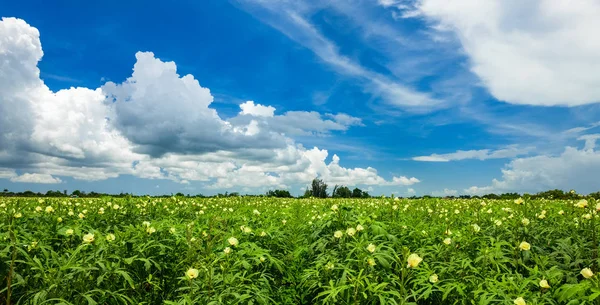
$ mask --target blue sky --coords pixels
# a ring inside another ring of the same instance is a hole
[[[593,32],[600,24],[594,14],[600,7],[596,2],[572,4],[566,9],[553,0],[519,2],[459,0],[450,4],[440,0],[398,1],[293,1],[242,0],[236,1],[119,2],[27,1],[4,3],[0,25],[0,130],[0,189],[44,191],[50,189],[159,194],[176,192],[210,194],[227,191],[261,193],[269,189],[286,188],[297,194],[316,176],[331,184],[342,184],[371,190],[372,194],[422,195],[482,194],[492,192],[534,192],[551,188],[574,189],[585,193],[599,190],[600,156],[594,145],[600,129],[600,74],[600,40]]]

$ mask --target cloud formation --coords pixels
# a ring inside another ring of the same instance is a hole
[[[560,105],[573,106],[600,102],[600,73],[600,39],[597,38],[596,29],[600,28],[600,1],[579,1],[575,3],[551,0],[519,1],[490,1],[468,0],[449,1],[441,0],[418,0],[411,6],[406,5],[406,1],[380,0],[380,4],[405,18],[414,17],[424,18],[430,22],[432,30],[438,34],[451,33],[459,42],[464,52],[468,57],[471,71],[481,79],[482,83],[495,98],[509,103],[548,106]]]
[[[247,102],[240,105],[240,114],[228,120],[222,119],[216,111],[209,107],[213,100],[212,94],[191,75],[179,76],[175,62],[163,62],[150,52],[138,52],[131,77],[120,83],[109,82],[95,89],[81,87],[52,91],[42,82],[37,64],[43,56],[38,30],[17,18],[3,18],[0,22],[0,127],[0,178],[17,182],[40,183],[62,183],[64,177],[90,181],[109,179],[125,174],[148,179],[167,179],[185,184],[198,180],[207,187],[216,189],[246,187],[290,187],[294,185],[305,185],[317,176],[328,182],[351,185],[408,185],[420,182],[416,178],[396,177],[386,180],[372,168],[347,168],[340,165],[340,158],[335,155],[327,164],[328,151],[317,147],[308,150],[289,136],[295,135],[328,135],[362,125],[361,119],[344,114],[328,114],[324,116],[317,112],[289,111],[277,116],[275,107]]]
[[[526,147],[522,148],[515,145],[512,145],[505,148],[496,150],[485,149],[481,150],[459,150],[453,153],[441,154],[433,154],[426,156],[421,156],[413,157],[412,160],[426,162],[445,162],[472,159],[482,160],[511,158],[527,154],[534,149],[531,147]]]
[[[565,190],[574,189],[582,193],[587,193],[597,191],[598,186],[597,182],[600,178],[600,153],[596,149],[596,140],[600,139],[600,135],[590,135],[580,138],[586,142],[584,148],[568,147],[559,155],[542,155],[515,159],[508,163],[502,171],[502,178],[493,180],[489,186],[473,186],[463,191],[469,194],[480,195],[490,193],[519,192],[536,192],[551,189],[561,189]]]

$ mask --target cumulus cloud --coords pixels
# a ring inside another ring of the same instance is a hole
[[[598,186],[597,182],[600,178],[600,153],[596,149],[596,139],[600,138],[600,135],[590,135],[580,138],[586,141],[584,148],[568,147],[558,156],[542,155],[516,159],[507,164],[502,171],[502,179],[494,179],[489,186],[473,186],[464,191],[469,194],[481,195],[489,193],[520,192],[536,192],[551,189],[574,189],[583,193],[598,191]]]
[[[62,183],[61,179],[53,177],[53,176],[47,174],[29,173],[24,173],[24,174],[10,178],[10,181],[15,182],[26,183],[49,184],[53,184]]]
[[[290,135],[328,135],[336,131],[345,131],[352,126],[362,126],[361,120],[346,114],[328,114],[324,116],[317,112],[291,111],[275,116],[275,108],[249,101],[240,105],[241,111],[238,116],[228,120],[221,119],[217,111],[209,107],[213,100],[210,90],[204,87],[191,75],[179,76],[175,62],[163,62],[150,52],[138,52],[131,77],[120,83],[109,82],[95,89],[81,87],[52,91],[42,82],[37,64],[43,55],[38,31],[22,20],[14,18],[3,18],[0,22],[0,114],[0,179],[9,179],[14,182],[41,183],[62,183],[61,177],[70,177],[81,180],[94,181],[118,177],[125,174],[147,179],[169,179],[185,185],[197,180],[208,188],[265,187],[289,187],[310,182],[314,177],[320,177],[329,183],[352,185],[408,185],[419,182],[417,178],[395,177],[387,181],[372,168],[347,168],[340,165],[340,159],[335,154],[331,162],[326,163],[328,151],[320,148],[307,149],[292,139]],[[15,171],[26,172],[19,176]]]
[[[484,160],[491,159],[496,159],[511,158],[527,154],[534,149],[531,147],[519,147],[515,145],[512,145],[505,148],[496,150],[482,149],[484,150],[459,150],[453,153],[441,154],[433,154],[426,156],[420,156],[414,157],[411,159],[415,161],[432,162],[445,162],[472,159]]]
[[[272,117],[274,116],[275,108],[271,106],[265,106],[260,104],[256,104],[255,105],[253,101],[247,101],[247,102],[240,104],[241,112],[240,110],[240,115],[247,115],[263,117]]]
[[[430,194],[433,196],[439,197],[452,196],[456,196],[458,195],[458,191],[456,190],[446,188],[442,191],[434,191]]]
[[[406,5],[398,7],[399,1],[379,1],[379,3],[407,16],[420,16],[432,22],[432,29],[437,32],[452,33],[459,41],[470,62],[472,72],[477,75],[493,96],[508,103],[550,106],[555,105],[573,106],[592,103],[600,101],[600,73],[600,40],[595,30],[600,28],[600,1],[581,1],[573,2],[549,0],[521,1],[490,1],[468,0],[451,1],[441,0],[418,0],[412,8],[406,9]]]

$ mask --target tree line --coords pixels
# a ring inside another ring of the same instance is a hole
[[[346,186],[336,184],[330,194],[328,191],[328,185],[321,179],[314,179],[311,184],[307,187],[303,195],[297,198],[369,198],[373,197],[369,193],[358,188],[351,189]],[[481,196],[462,195],[458,196],[447,196],[443,198],[454,198],[469,199],[473,198],[490,199],[516,199],[521,197],[532,199],[550,199],[565,200],[582,198],[581,196],[573,191],[566,192],[558,189],[554,189],[533,194],[506,193],[502,194],[489,194]],[[45,193],[28,191],[20,192],[12,192],[5,188],[0,196],[7,197],[56,197],[97,198],[110,196],[111,197],[145,197],[148,195],[137,195],[126,193],[113,194],[92,192],[87,193],[79,190],[75,190],[69,194],[67,190],[59,191],[50,190]],[[191,197],[196,198],[219,197],[237,197],[242,195],[238,192],[230,192],[221,193],[211,196],[205,196],[201,194],[192,195],[180,193],[154,196],[150,197]],[[288,190],[281,190],[277,189],[268,191],[264,194],[254,195],[243,195],[249,197],[262,197],[295,198]],[[594,192],[584,197],[600,200],[600,192]],[[410,199],[433,198],[440,198],[434,196],[426,195],[421,196],[406,197]]]

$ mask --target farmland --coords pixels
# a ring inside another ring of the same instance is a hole
[[[99,199],[47,198],[0,198],[0,301],[10,304],[518,304],[598,304],[600,293],[598,274],[598,205],[593,199],[560,200],[402,199],[383,198],[359,199],[281,199],[260,197],[194,198],[104,198]]]

